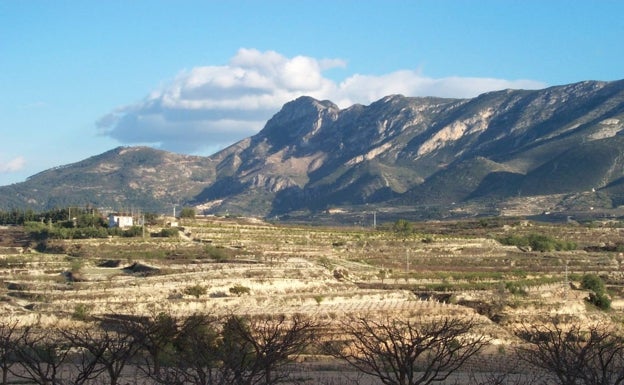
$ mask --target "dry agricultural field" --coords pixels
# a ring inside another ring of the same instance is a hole
[[[623,255],[616,246],[624,243],[624,230],[609,222],[584,226],[577,224],[542,224],[519,220],[494,220],[416,223],[410,233],[397,233],[388,224],[380,229],[273,224],[254,219],[209,217],[182,220],[178,237],[167,238],[151,237],[74,240],[48,240],[45,252],[37,252],[32,241],[16,227],[0,228],[0,304],[4,318],[52,324],[81,322],[119,314],[134,316],[164,312],[177,316],[196,314],[255,316],[268,314],[303,315],[323,321],[329,331],[340,329],[340,321],[355,315],[382,319],[409,314],[429,317],[452,315],[478,320],[480,333],[487,335],[489,346],[484,351],[491,359],[472,363],[500,363],[508,346],[519,343],[514,331],[520,326],[557,314],[582,322],[605,321],[618,323],[622,316]],[[500,244],[497,240],[508,234],[545,234],[577,244],[577,250],[540,252]],[[579,278],[586,273],[598,274],[605,281],[612,303],[611,311],[601,311],[586,302],[588,292],[580,289]],[[322,365],[326,376],[334,375],[326,358],[311,355],[305,359],[309,366]]]

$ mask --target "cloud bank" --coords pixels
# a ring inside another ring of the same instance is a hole
[[[368,104],[390,94],[402,94],[408,96],[431,96],[465,98],[473,97],[485,92],[509,88],[518,89],[531,89],[544,88],[544,83],[528,80],[511,81],[502,79],[453,77],[435,79],[424,76],[418,71],[402,70],[378,76],[358,74],[353,75],[340,82],[336,82],[324,76],[324,71],[338,67],[346,67],[346,63],[339,59],[320,59],[304,56],[286,57],[274,51],[263,52],[253,49],[240,49],[227,65],[197,67],[179,74],[168,84],[162,88],[154,91],[143,100],[134,104],[120,107],[99,119],[96,124],[99,133],[112,138],[124,144],[149,144],[171,151],[185,153],[201,153],[206,150],[225,146],[258,132],[272,115],[279,111],[283,104],[300,96],[307,95],[319,99],[329,99],[343,108],[356,103]]]
[[[0,161],[0,174],[5,174],[12,173],[20,171],[25,167],[26,163],[25,159],[24,158],[20,156],[6,162],[4,162]]]

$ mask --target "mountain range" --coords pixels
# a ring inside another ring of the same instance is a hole
[[[435,218],[466,215],[519,215],[617,212],[624,203],[624,80],[608,82],[589,81],[537,90],[501,90],[466,99],[423,97],[387,96],[369,105],[354,105],[343,110],[333,103],[304,96],[285,104],[258,133],[208,157],[175,154],[147,147],[120,147],[76,163],[54,168],[32,176],[24,182],[0,187],[0,209],[27,208],[38,210],[60,207],[89,205],[118,211],[135,208],[147,211],[168,212],[173,205],[196,207],[198,212],[272,217],[307,216],[322,212],[354,212],[407,213],[416,218]]]

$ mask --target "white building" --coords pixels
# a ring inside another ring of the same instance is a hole
[[[110,213],[108,219],[108,224],[109,228],[117,227],[122,228],[132,227],[134,225],[132,216],[116,213]]]

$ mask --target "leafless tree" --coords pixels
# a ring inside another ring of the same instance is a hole
[[[6,385],[8,380],[9,370],[14,363],[15,349],[17,345],[17,342],[20,338],[20,334],[23,330],[17,320],[5,319],[0,321],[0,367],[2,371],[2,385]]]
[[[225,383],[241,385],[253,385],[257,384],[270,385],[286,381],[289,377],[289,371],[280,370],[293,359],[300,355],[313,341],[319,324],[313,319],[300,315],[289,317],[283,315],[245,318],[232,316],[225,321],[222,332],[222,340],[220,348],[222,364],[222,376]]]
[[[518,335],[526,340],[528,346],[518,348],[518,354],[520,359],[550,374],[555,382],[562,385],[611,385],[624,384],[624,336],[612,326],[601,323],[583,325],[577,322],[565,322],[556,317],[543,324],[526,325],[518,330]]]
[[[62,347],[70,350],[66,364],[68,369],[69,379],[64,383],[75,385],[80,385],[87,384],[92,380],[98,377],[105,370],[100,361],[107,348],[107,342],[100,338],[101,334],[97,328],[93,329],[86,327],[79,327],[59,329],[60,337],[65,339],[61,342],[66,346]]]
[[[535,372],[514,372],[506,370],[501,371],[493,371],[478,373],[470,373],[468,376],[468,383],[471,385],[548,385],[547,379],[545,379]]]
[[[103,353],[99,358],[99,363],[104,367],[109,379],[109,385],[118,385],[124,369],[136,355],[140,347],[140,342],[131,334],[123,330],[109,330],[104,328],[100,337],[104,345],[105,349]]]
[[[343,359],[360,372],[376,377],[385,385],[407,385],[428,384],[439,381],[444,381],[470,358],[478,354],[488,341],[484,336],[474,334],[477,323],[474,318],[464,318],[442,317],[427,319],[420,317],[413,319],[405,318],[377,320],[364,316],[359,317],[353,316],[342,322],[344,340],[326,344],[328,352],[336,357]]]
[[[218,319],[205,315],[195,314],[181,321],[173,343],[175,350],[168,365],[162,367],[158,374],[152,377],[158,382],[166,385],[178,384],[209,385],[219,384],[221,380],[218,369],[221,365],[219,359],[219,343],[220,339]]]
[[[11,367],[11,373],[17,377],[30,380],[40,385],[63,385],[64,383],[62,376],[62,366],[69,360],[70,348],[56,328],[47,328],[43,330],[38,326],[30,326],[25,328],[19,339],[15,348],[15,355],[18,363],[17,368]]]
[[[138,343],[141,349],[147,352],[147,358],[138,366],[147,376],[157,378],[161,375],[160,371],[163,364],[167,363],[171,358],[174,351],[173,343],[178,330],[178,320],[170,314],[163,312],[144,316],[130,316],[119,321],[123,323],[124,332],[131,336],[133,340]]]
[[[108,374],[109,385],[117,385],[121,376],[123,369],[137,352],[139,347],[139,341],[119,324],[109,325],[105,325],[98,323],[93,323],[84,327],[65,329],[61,330],[62,334],[73,349],[78,349],[84,353],[81,356],[81,360],[93,364],[93,374],[98,375],[104,373]]]

